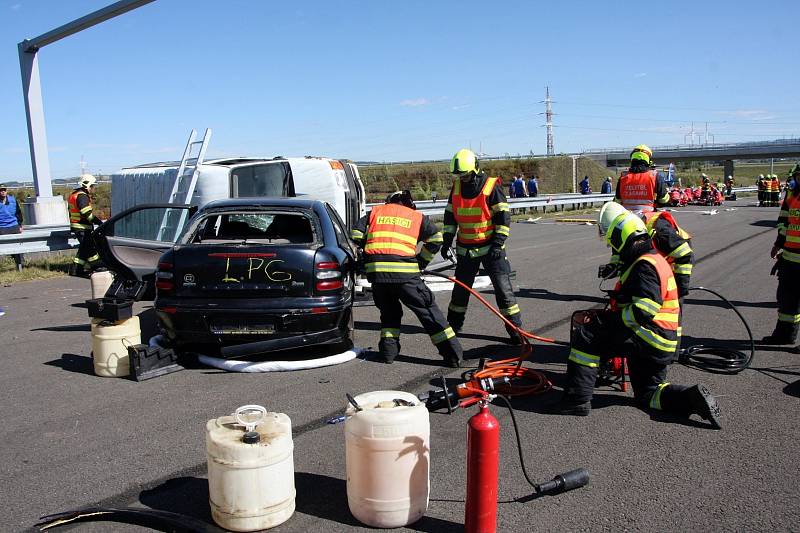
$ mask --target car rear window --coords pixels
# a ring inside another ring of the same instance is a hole
[[[309,215],[305,213],[282,212],[252,212],[212,213],[202,218],[196,227],[190,242],[208,244],[214,244],[234,242],[248,242],[264,244],[298,244],[309,245],[317,242],[315,225]]]

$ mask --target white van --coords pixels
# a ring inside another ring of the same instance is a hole
[[[348,161],[319,157],[289,158],[278,157],[274,158],[234,158],[205,160],[198,168],[199,173],[194,193],[189,203],[200,207],[211,201],[230,198],[259,197],[286,197],[301,196],[326,202],[332,205],[349,229],[366,213],[365,192],[356,165]],[[111,212],[113,216],[137,205],[168,203],[179,166],[179,162],[164,162],[125,168],[112,175],[112,199]]]

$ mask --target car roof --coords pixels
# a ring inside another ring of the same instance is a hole
[[[200,211],[224,209],[271,207],[294,209],[314,209],[315,206],[322,207],[322,202],[318,200],[293,198],[275,197],[254,197],[250,198],[223,199],[210,202],[201,208]]]

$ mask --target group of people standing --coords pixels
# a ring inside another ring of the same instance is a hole
[[[526,181],[524,174],[522,174],[513,176],[509,184],[509,198],[539,197],[539,189],[538,176],[533,175],[528,179]]]
[[[758,196],[758,205],[761,207],[776,207],[780,205],[780,199],[781,185],[777,175],[775,174],[768,174],[767,176],[759,175],[756,183]]]
[[[655,207],[669,202],[663,174],[651,169],[652,152],[646,145],[638,145],[631,154],[631,167],[618,180],[615,202],[604,204],[597,224],[612,252],[611,262],[600,269],[603,278],[620,277],[606,310],[591,310],[579,314],[579,323],[574,324],[567,364],[567,381],[562,398],[548,410],[555,414],[586,416],[591,412],[591,399],[599,368],[621,354],[627,356],[635,398],[642,407],[670,412],[687,418],[695,413],[719,429],[721,412],[707,387],[678,385],[666,381],[668,365],[677,357],[680,337],[680,303],[687,292],[693,257],[689,237],[668,212],[655,211]],[[499,179],[486,176],[472,150],[462,149],[451,159],[450,172],[455,177],[445,211],[443,228],[440,233],[426,216],[416,212],[408,191],[395,193],[358,222],[350,235],[364,253],[368,280],[372,283],[381,324],[379,351],[383,361],[390,364],[399,353],[401,302],[415,313],[448,366],[459,367],[464,354],[458,336],[464,325],[470,293],[457,283],[454,287],[446,319],[438,308],[431,290],[420,280],[420,274],[438,251],[447,259],[452,259],[451,245],[455,242],[456,279],[470,287],[481,265],[491,279],[498,307],[513,326],[506,326],[510,342],[518,344],[523,323],[510,280],[511,267],[504,247],[510,232],[510,210]]]

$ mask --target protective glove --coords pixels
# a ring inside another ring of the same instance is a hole
[[[448,246],[443,246],[440,253],[443,259],[447,260],[448,261],[455,262],[455,260],[453,256],[452,249]]]
[[[619,268],[619,263],[607,263],[609,264],[600,265],[598,269],[598,277],[604,279],[608,279],[615,276]]]
[[[453,235],[449,234],[444,234],[443,240],[442,247],[440,251],[441,256],[446,260],[453,261],[453,258],[451,249],[453,241]]]
[[[492,245],[489,250],[488,255],[491,259],[496,260],[500,259],[503,255],[503,248],[497,245]]]

